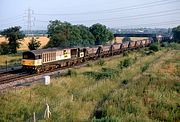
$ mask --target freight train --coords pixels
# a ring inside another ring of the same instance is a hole
[[[122,43],[118,43],[110,45],[99,45],[91,47],[84,47],[64,48],[57,48],[41,49],[37,50],[27,51],[23,53],[22,65],[23,69],[29,72],[36,73],[52,70],[60,68],[72,66],[86,61],[89,60],[106,57],[110,56],[117,55],[127,50],[131,50],[135,49],[149,46],[153,41],[150,39],[143,39],[145,40],[134,41]]]

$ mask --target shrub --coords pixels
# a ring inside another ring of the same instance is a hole
[[[180,93],[180,82],[175,82],[173,88],[177,93]]]
[[[123,56],[128,56],[128,52],[126,50],[124,53],[123,51]]]
[[[97,63],[97,64],[101,66],[105,65],[105,61],[103,59],[99,59]]]
[[[164,42],[160,45],[163,47],[169,47],[169,43],[168,42]]]
[[[74,70],[69,69],[66,75],[69,76],[77,76],[77,72]]]
[[[91,72],[93,71],[89,72],[85,72],[84,75],[90,77],[95,78],[93,79],[99,80],[107,78],[114,78],[118,72],[117,70],[108,68],[103,68],[102,67],[101,72]]]
[[[132,59],[128,58],[129,59],[123,59],[125,60],[121,61],[120,62],[118,65],[119,68],[122,69],[125,67],[125,68],[129,67],[132,63]]]
[[[149,64],[145,64],[142,68],[141,66],[141,72],[143,72],[147,70],[149,66]]]
[[[37,50],[41,45],[40,41],[37,40],[33,37],[29,43],[28,42],[28,46],[29,50]]]
[[[174,43],[170,43],[170,47],[173,49],[180,50],[180,45],[176,43],[172,42]]]
[[[93,66],[92,63],[88,62],[86,66],[88,67],[92,67]]]
[[[124,80],[123,79],[122,84],[127,85],[128,84],[128,80]]]
[[[149,50],[151,50],[157,52],[159,50],[158,45],[159,44],[155,43],[151,45],[150,44]]]

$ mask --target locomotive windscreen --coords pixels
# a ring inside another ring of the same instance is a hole
[[[24,52],[23,55],[23,59],[35,59],[35,55],[31,52]]]

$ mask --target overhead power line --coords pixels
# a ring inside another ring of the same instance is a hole
[[[102,22],[107,21],[118,21],[125,20],[134,19],[132,20],[143,18],[147,18],[160,17],[164,16],[171,15],[175,14],[180,13],[180,9],[171,9],[173,10],[168,10],[164,11],[154,12],[142,14],[133,15],[129,16],[121,16],[114,18],[105,18],[99,19],[83,20],[71,21],[69,22],[76,23],[90,22],[101,21],[101,22],[104,21]],[[41,22],[46,23],[50,21],[38,20],[37,21],[37,22]]]
[[[158,6],[170,4],[176,2],[180,2],[180,0],[159,0],[159,1],[147,3],[145,4],[139,4],[131,6],[129,6],[118,8],[110,9],[95,11],[84,12],[76,13],[63,13],[65,14],[59,13],[61,14],[57,13],[35,13],[35,15],[44,16],[68,16],[81,15],[94,14],[103,13],[107,13],[105,14],[109,13],[120,12],[130,10],[145,8],[153,7],[154,6]]]
[[[3,26],[16,23],[20,22],[24,22],[24,20],[22,19],[18,20],[16,20],[12,22],[10,22],[0,25],[1,26]]]
[[[18,15],[6,18],[1,18],[0,21],[3,21],[12,20],[24,17],[24,14],[20,14]]]

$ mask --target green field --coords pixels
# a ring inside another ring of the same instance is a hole
[[[6,55],[0,55],[0,69],[5,68],[6,68],[6,64],[7,66],[7,68],[19,66],[21,65],[22,53],[23,52],[20,52],[16,54]]]
[[[38,83],[26,88],[20,88],[6,92],[1,94],[0,99],[0,121],[32,121],[33,113],[34,111],[36,114],[36,119],[40,121],[46,121],[69,122],[73,121],[78,122],[90,121],[99,122],[117,122],[121,121],[123,122],[136,121],[141,122],[168,121],[180,121],[180,52],[179,48],[174,49],[170,48],[161,48],[160,52],[148,53],[148,49],[142,49],[139,51],[129,52],[119,56],[115,56],[112,58],[101,59],[94,62],[88,62],[87,66],[70,70],[67,75],[55,78],[51,80],[52,83],[48,86],[43,85],[42,83]],[[50,105],[51,117],[48,119],[43,119],[46,103]]]

